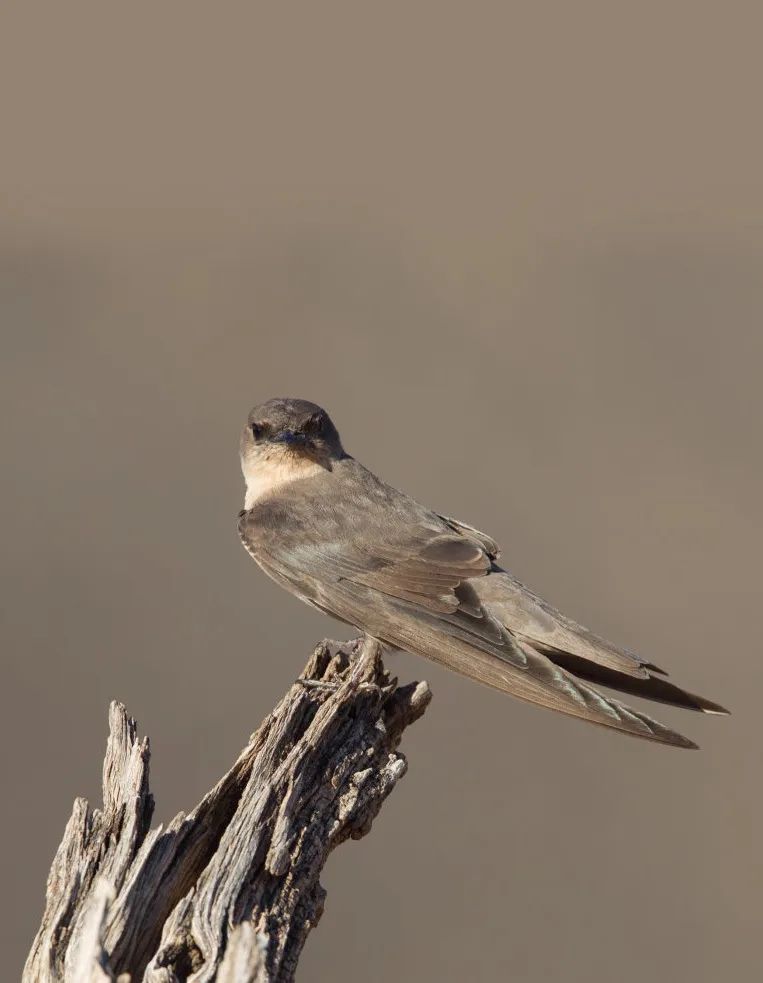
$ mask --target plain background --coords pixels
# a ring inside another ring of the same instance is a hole
[[[301,980],[708,981],[751,978],[760,970],[761,816],[761,395],[763,273],[760,9],[744,3],[183,3],[4,4],[0,34],[0,275],[2,279],[2,953],[15,978],[41,915],[46,872],[77,793],[97,804],[108,699],[121,698],[153,741],[152,781],[160,820],[196,804],[300,670],[316,639],[345,632],[267,582],[238,544],[234,522],[242,497],[237,435],[250,405],[275,394],[308,397],[329,408],[352,454],[423,501],[488,531],[503,545],[505,565],[571,615],[666,666],[675,680],[733,708],[728,720],[657,708],[656,714],[700,742],[702,753],[684,753],[625,739],[512,701],[408,656],[397,657],[400,678],[428,678],[435,703],[403,741],[411,767],[366,840],[342,847],[326,866],[327,909],[301,960]]]

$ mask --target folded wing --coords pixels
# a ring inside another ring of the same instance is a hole
[[[725,712],[721,707],[669,684],[655,666],[609,643],[562,615],[495,564],[499,550],[491,538],[450,518],[435,515],[411,502],[411,515],[398,507],[395,522],[362,530],[362,534],[319,542],[312,536],[302,542],[296,540],[292,521],[290,537],[272,537],[252,553],[266,572],[316,606],[396,647],[427,657],[473,679],[527,701],[628,734],[681,747],[696,747],[691,741],[644,714],[598,692],[588,681],[680,706],[712,712]],[[355,516],[345,522],[337,515],[337,528],[359,527]],[[247,543],[246,513],[240,519],[241,536]]]

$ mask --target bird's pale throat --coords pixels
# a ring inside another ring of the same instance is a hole
[[[246,456],[242,458],[242,470],[246,485],[246,490],[244,506],[247,510],[252,508],[258,501],[282,489],[287,485],[320,473],[325,470],[321,464],[306,454],[286,448],[273,448],[261,453]]]

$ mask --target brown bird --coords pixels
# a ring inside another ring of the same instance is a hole
[[[313,402],[278,397],[252,409],[241,436],[240,452],[247,497],[237,525],[245,548],[272,579],[311,605],[388,646],[427,657],[466,676],[527,701],[622,732],[679,747],[695,748],[696,744],[645,715],[601,694],[589,682],[660,702],[713,714],[727,714],[724,708],[668,682],[662,669],[604,640],[559,612],[498,565],[499,548],[492,538],[470,526],[430,510],[384,482],[344,451],[338,432],[327,413]]]

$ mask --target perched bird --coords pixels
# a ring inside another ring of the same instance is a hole
[[[309,604],[390,647],[421,655],[471,678],[529,702],[643,738],[689,749],[697,745],[642,713],[598,692],[589,682],[672,705],[715,714],[727,713],[722,707],[669,683],[660,668],[602,639],[564,615],[528,589],[498,564],[499,549],[493,539],[469,525],[430,510],[378,478],[344,450],[338,433],[328,414],[316,404],[302,399],[274,398],[252,409],[240,439],[241,465],[246,484],[245,506],[237,523],[244,547],[271,578]]]

